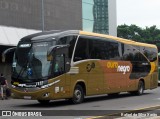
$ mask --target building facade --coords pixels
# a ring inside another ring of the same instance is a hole
[[[9,26],[29,29],[42,30],[44,26],[44,30],[65,30],[69,29],[84,30],[88,31],[101,33],[106,34],[116,35],[116,0],[0,0],[0,25],[5,26]],[[114,29],[111,31],[115,33],[110,32],[110,29]]]
[[[117,34],[117,28],[116,7],[116,0],[82,0],[82,29],[87,31],[99,33],[106,34],[108,34],[116,36]]]
[[[82,4],[81,0],[0,0],[0,25],[10,26],[22,28],[32,29],[41,30],[42,28],[42,18],[44,18],[44,28],[45,30],[64,29],[64,30],[69,29],[81,29],[82,5],[80,4]],[[42,15],[42,9],[44,14]],[[42,7],[43,4],[43,9]]]

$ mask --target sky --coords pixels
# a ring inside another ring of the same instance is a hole
[[[117,25],[127,24],[128,25],[134,24],[143,28],[148,27],[155,25],[158,27],[156,28],[160,28],[160,0],[117,0]]]

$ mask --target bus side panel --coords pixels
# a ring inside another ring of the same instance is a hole
[[[104,84],[103,86],[104,82],[104,76],[103,69],[100,64],[99,61],[100,60],[92,60],[94,61],[90,61],[88,65],[87,63],[88,80],[88,95],[90,95],[103,94],[104,92]]]
[[[85,61],[79,61],[79,62],[75,64],[75,65],[71,67],[70,72],[69,70],[68,75],[70,75],[70,84],[67,85],[70,85],[70,95],[72,98],[74,90],[74,89],[77,84],[77,83],[81,82],[82,84],[83,82],[86,87],[86,93],[88,93],[88,88],[87,84],[88,76],[88,71],[87,73],[86,67],[89,62],[87,61],[83,62]]]
[[[52,86],[52,91],[55,93],[52,94],[52,98],[55,99],[65,98],[68,97],[69,93],[66,85],[66,74],[62,74],[64,75],[61,75],[55,78],[55,79],[53,80],[58,82],[56,83]]]
[[[151,62],[151,67],[150,76],[151,74],[150,83],[150,89],[152,89],[157,88],[158,84],[158,62],[157,61],[155,62]]]
[[[103,72],[102,68],[99,63],[98,61],[94,60],[86,60],[84,61],[80,61],[73,67],[77,67],[79,70],[79,72],[78,73],[73,75],[72,73],[71,78],[71,92],[73,93],[75,85],[79,82],[84,82],[86,87],[86,94],[87,96],[92,95],[103,94],[104,90],[103,89]]]
[[[132,71],[132,64],[128,61],[119,61],[105,60],[101,60],[100,63],[103,68],[104,74],[104,87],[105,93],[115,93],[125,91],[132,90],[136,89],[135,88],[136,81],[134,80],[130,80],[130,78],[129,77]]]

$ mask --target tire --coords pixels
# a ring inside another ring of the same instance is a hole
[[[38,100],[38,101],[40,104],[45,105],[49,104],[50,100]]]
[[[138,84],[138,90],[136,91],[130,92],[131,94],[136,95],[143,95],[144,91],[144,82],[140,80]]]
[[[83,86],[77,85],[76,85],[74,90],[72,99],[71,100],[73,104],[79,104],[83,102],[84,98],[84,91],[82,87]]]

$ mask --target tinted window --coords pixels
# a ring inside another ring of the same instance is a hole
[[[146,58],[140,51],[140,48],[142,47],[137,46],[133,46],[125,44],[124,43],[123,52],[124,50],[123,56],[123,60],[128,61],[130,61],[132,64],[132,71],[130,75],[130,79],[136,79],[138,78],[147,76],[150,71],[150,64]]]
[[[54,72],[54,76],[58,76],[64,73],[65,71],[65,67],[64,63],[65,59],[64,56],[65,58],[64,54],[62,54],[58,55],[60,54],[56,55],[55,61]]]
[[[155,48],[142,47],[141,50],[141,52],[143,52],[145,56],[149,59],[149,61],[153,62],[154,61],[157,59],[157,49]]]
[[[74,57],[74,61],[76,61],[83,60],[88,58],[87,51],[88,53],[87,44],[87,39],[81,38],[79,38],[77,43]]]
[[[81,36],[78,41],[77,44],[75,52],[74,61],[76,61],[86,59],[97,59],[114,60],[118,60],[120,59],[121,49],[119,47],[120,45],[116,42],[112,41],[108,39],[99,38],[93,37],[83,37]]]
[[[67,36],[60,38],[58,41],[58,45],[64,45],[69,44],[69,58],[73,57],[72,56],[72,55],[74,48],[77,37],[78,36]]]
[[[144,47],[136,46],[124,45],[124,46],[123,48],[125,52],[124,51],[123,58],[124,60],[139,61],[147,61],[146,57],[147,57],[149,61],[155,61],[157,58],[157,49],[153,48]]]
[[[118,43],[114,42],[110,41],[112,40],[100,39],[93,39],[91,40],[90,38],[89,43],[89,54],[91,55],[89,55],[91,59],[107,59],[105,60],[114,59],[119,59],[120,55],[119,56],[119,51],[118,47],[119,47]]]
[[[130,61],[147,61],[147,60],[144,55],[140,52],[140,47],[136,46],[133,46],[124,44],[123,51],[124,51],[123,56],[123,60]]]

